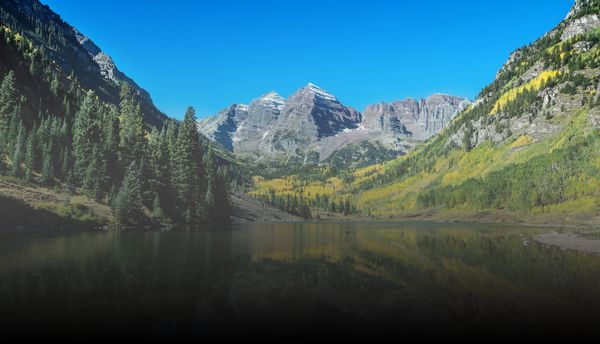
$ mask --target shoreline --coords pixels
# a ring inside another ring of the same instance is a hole
[[[345,222],[388,223],[420,222],[443,223],[487,224],[500,225],[515,225],[527,227],[561,228],[568,229],[596,229],[600,230],[600,222],[595,221],[589,222],[584,221],[568,220],[566,222],[564,217],[525,215],[518,215],[510,213],[500,212],[486,212],[483,215],[475,213],[471,214],[442,213],[435,212],[415,214],[410,214],[405,216],[387,217],[370,217],[359,215],[342,216],[335,214],[320,212],[315,213],[321,217],[317,220],[309,220],[306,222]]]
[[[600,240],[582,237],[574,233],[564,233],[550,232],[536,235],[533,240],[538,243],[545,246],[558,248],[562,250],[571,250],[591,254],[600,255]]]

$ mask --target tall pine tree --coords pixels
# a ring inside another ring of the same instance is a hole
[[[120,223],[130,223],[132,224],[137,222],[141,216],[141,188],[140,179],[141,175],[140,168],[133,161],[127,170],[122,184],[114,200],[114,213]]]
[[[99,121],[100,105],[94,93],[90,90],[86,95],[80,108],[76,115],[73,130],[73,141],[75,161],[74,172],[74,181],[79,184],[84,180],[88,167],[92,163],[94,145],[97,145],[100,140],[101,131]]]
[[[139,167],[143,156],[145,141],[144,137],[145,133],[143,122],[143,118],[139,104],[136,99],[134,92],[130,85],[126,83],[122,83],[121,89],[120,114],[120,140],[121,162],[122,166],[128,166],[135,160]]]
[[[174,153],[173,164],[174,162],[173,179],[173,184],[177,195],[179,208],[184,215],[185,220],[189,222],[195,220],[205,217],[205,212],[203,204],[203,193],[204,171],[202,167],[202,154],[199,136],[196,125],[195,111],[192,107],[188,107],[183,121],[180,126]]]

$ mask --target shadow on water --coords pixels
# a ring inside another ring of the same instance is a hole
[[[394,224],[311,223],[307,224],[261,224],[174,230],[166,232],[149,230],[24,233],[4,232],[0,234],[0,329],[25,333],[85,333],[91,335],[131,334],[154,335],[214,335],[231,336],[253,334],[327,334],[336,335],[400,333],[407,334],[516,334],[583,333],[595,331],[600,314],[600,257],[543,247],[525,240],[544,229],[508,226],[416,223]]]

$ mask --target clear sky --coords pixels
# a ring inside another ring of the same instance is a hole
[[[92,1],[70,0],[42,0],[65,20],[87,35],[108,54],[112,56],[119,68],[150,92],[157,106],[170,116],[181,118],[188,104],[196,107],[199,117],[216,112],[232,103],[245,103],[273,89],[286,97],[308,82],[312,82],[334,94],[344,103],[361,110],[368,104],[383,100],[388,101],[409,97],[420,98],[436,92],[446,93],[474,98],[485,85],[494,79],[496,72],[513,50],[538,38],[564,18],[572,4],[573,0],[436,0],[389,1],[265,0],[247,1],[217,0],[210,1],[192,0],[112,0]]]

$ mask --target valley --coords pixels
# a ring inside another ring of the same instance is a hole
[[[120,339],[236,339],[360,337],[372,342],[378,337],[489,337],[597,336],[600,307],[600,0],[576,0],[569,11],[562,0],[463,2],[390,1],[352,3],[341,1],[274,2],[1,0],[0,5],[0,332],[18,337]]]
[[[437,93],[420,100],[411,98],[368,105],[362,112],[343,104],[336,96],[310,82],[285,98],[272,90],[246,104],[233,104],[215,115],[197,120],[194,109],[189,108],[183,121],[171,120],[155,108],[148,93],[123,73],[95,43],[39,2],[31,0],[22,2],[10,1],[2,5],[2,78],[2,170],[13,182],[69,195],[51,209],[62,209],[71,197],[93,200],[103,211],[102,223],[156,224],[230,222],[232,206],[244,213],[244,204],[272,209],[246,218],[266,220],[269,213],[287,212],[291,219],[320,220],[358,219],[395,221],[408,219],[505,222],[597,226],[600,219],[600,23],[597,1],[577,1],[567,17],[543,37],[513,52],[489,85],[483,88],[475,100]],[[17,196],[6,187],[2,197]],[[285,219],[287,215],[278,214],[273,219]],[[60,40],[50,32],[60,32]]]
[[[600,23],[596,14],[591,14],[596,2],[578,2],[567,18],[542,38],[514,52],[498,73],[496,79],[482,90],[478,98],[436,135],[398,158],[360,168],[337,171],[332,173],[294,174],[255,179],[256,187],[250,192],[262,198],[297,197],[307,201],[313,207],[334,212],[343,204],[350,203],[352,212],[365,216],[391,220],[412,218],[477,221],[541,223],[545,224],[597,226],[600,219],[600,98],[599,94],[600,36]],[[323,204],[323,195],[328,200]]]

